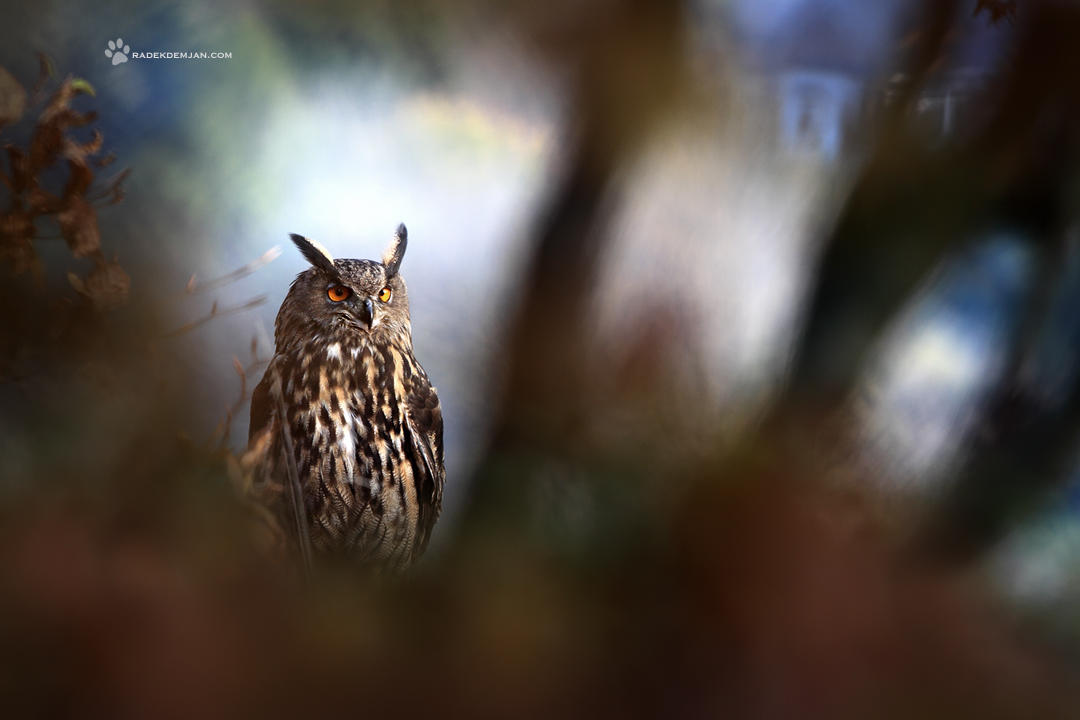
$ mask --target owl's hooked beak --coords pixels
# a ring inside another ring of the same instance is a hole
[[[354,314],[359,321],[365,325],[367,329],[371,329],[374,324],[374,315],[375,311],[374,304],[371,298],[365,298],[361,301],[357,301]]]

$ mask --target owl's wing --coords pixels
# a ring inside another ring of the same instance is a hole
[[[417,555],[426,547],[431,531],[440,512],[443,486],[445,478],[443,439],[443,422],[440,403],[436,390],[424,376],[418,376],[409,394],[407,407],[406,420],[413,449],[417,457],[417,492],[420,509]]]

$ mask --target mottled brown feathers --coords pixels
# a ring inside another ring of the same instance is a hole
[[[330,255],[312,245],[297,244],[314,267],[298,275],[281,307],[275,325],[275,354],[253,397],[249,440],[270,433],[262,469],[264,488],[284,487],[285,456],[281,439],[283,420],[293,444],[311,545],[316,554],[346,556],[362,564],[401,570],[423,553],[440,510],[445,477],[441,411],[437,393],[413,355],[407,293],[403,279],[396,271],[404,254],[406,233],[402,225],[386,257],[396,265],[392,273],[385,264],[367,260],[333,260],[332,272],[325,267]],[[287,492],[268,492],[265,501],[297,540]],[[280,418],[269,392],[275,373],[281,380],[287,417]],[[327,283],[343,283],[353,292],[347,301],[334,303],[326,294]],[[377,300],[384,286],[393,289],[388,303]]]

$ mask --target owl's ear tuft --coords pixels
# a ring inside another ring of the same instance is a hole
[[[388,278],[394,277],[398,272],[407,246],[407,231],[406,226],[402,223],[398,227],[392,240],[383,255],[383,263],[386,269],[386,273]]]
[[[328,250],[316,241],[307,238],[298,234],[290,234],[291,239],[311,265],[333,275],[337,275],[337,270],[334,264],[334,260]]]

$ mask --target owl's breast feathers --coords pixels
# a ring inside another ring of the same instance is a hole
[[[287,478],[278,404],[272,392],[275,373],[280,379],[312,545],[318,552],[351,555],[363,561],[401,569],[424,551],[440,509],[445,476],[441,410],[437,394],[407,343],[372,344],[364,335],[327,340],[316,338],[292,348],[279,348],[253,395],[249,441],[253,445],[262,435],[266,448],[262,487],[283,488]],[[269,494],[283,527],[294,529],[287,491]]]

